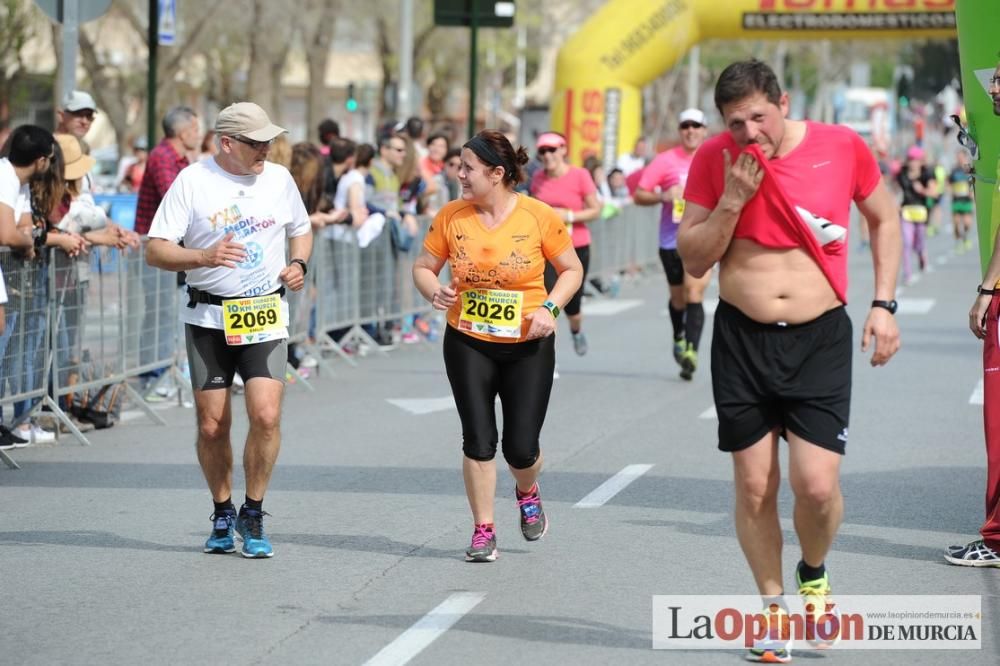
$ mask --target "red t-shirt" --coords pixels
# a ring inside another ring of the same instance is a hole
[[[596,193],[596,188],[588,171],[580,167],[570,166],[565,174],[557,178],[548,177],[543,168],[536,171],[531,181],[530,190],[531,195],[554,208],[564,208],[575,211],[582,211],[585,206],[584,200],[586,195]],[[574,248],[590,246],[591,236],[587,223],[573,223],[572,238]]]
[[[851,201],[859,202],[871,195],[881,179],[877,163],[869,148],[855,131],[845,127],[807,121],[806,134],[801,143],[789,153],[777,159],[764,160],[756,144],[745,149],[756,154],[766,173],[757,194],[743,207],[733,237],[748,239],[768,248],[783,249],[799,247],[807,251],[821,268],[840,300],[846,304],[849,213]],[[724,189],[725,173],[723,150],[728,150],[733,161],[741,151],[727,131],[706,141],[696,153],[689,172],[684,196],[687,201],[711,210],[716,207]]]

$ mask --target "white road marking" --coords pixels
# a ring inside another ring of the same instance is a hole
[[[936,303],[935,299],[923,298],[906,298],[904,299],[897,299],[899,314],[917,314],[924,315],[929,313]]]
[[[574,505],[577,508],[593,508],[600,507],[654,466],[650,464],[635,464],[627,466],[607,481],[602,484]]]
[[[453,594],[366,662],[364,666],[402,666],[408,663],[486,598],[486,592],[460,592]]]
[[[584,311],[587,316],[613,316],[623,312],[643,305],[644,301],[636,299],[613,299],[607,300],[588,301],[585,305]]]
[[[441,411],[446,411],[455,409],[455,404],[452,396],[445,396],[447,397],[420,399],[387,399],[387,402],[414,415],[423,415]]]
[[[700,414],[698,418],[701,419],[717,419],[717,413],[716,409],[714,405],[713,405]]]
[[[969,399],[969,404],[974,405],[984,405],[984,382],[982,378],[978,382]]]

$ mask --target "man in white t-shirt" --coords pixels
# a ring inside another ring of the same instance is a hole
[[[161,202],[148,233],[147,263],[160,269],[187,272],[189,303],[182,310],[198,423],[197,454],[214,501],[213,530],[203,549],[210,554],[235,552],[234,531],[243,539],[243,557],[272,557],[273,549],[263,530],[263,499],[280,447],[280,413],[287,357],[288,306],[282,297],[286,287],[294,291],[302,290],[313,243],[309,218],[294,180],[286,168],[265,160],[273,140],[287,130],[272,124],[264,110],[250,102],[232,104],[219,113],[215,128],[219,153],[181,171]],[[230,387],[236,370],[245,381],[246,405],[250,423],[244,454],[246,500],[238,515],[232,502],[232,468]]]
[[[40,246],[46,241],[43,234],[32,235],[29,187],[31,179],[47,171],[55,149],[55,140],[51,133],[39,126],[23,125],[14,129],[9,138],[9,154],[0,159],[0,245],[30,252],[36,243]],[[4,358],[11,333],[4,335],[7,323],[6,303],[8,299],[3,274],[0,270],[0,359]],[[0,423],[0,448],[28,445],[29,440],[15,435]],[[16,312],[11,312],[11,327],[13,330]]]

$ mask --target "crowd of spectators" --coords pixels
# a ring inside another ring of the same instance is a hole
[[[98,112],[91,94],[75,90],[61,101],[54,134],[35,126],[19,126],[7,135],[0,160],[0,246],[4,246],[2,267],[9,280],[4,290],[0,280],[1,325],[0,354],[4,364],[0,393],[21,394],[27,387],[43,384],[45,345],[57,350],[60,385],[77,380],[82,355],[80,325],[90,276],[88,254],[95,245],[139,251],[141,238],[162,197],[179,171],[196,160],[211,159],[217,150],[215,138],[190,107],[173,107],[162,118],[162,140],[150,149],[142,137],[128,141],[132,152],[118,163],[114,189],[138,195],[137,210],[133,230],[116,225],[94,199],[93,158],[84,139]],[[337,121],[325,119],[317,127],[317,141],[289,142],[283,135],[270,146],[268,159],[290,170],[305,204],[318,240],[328,243],[353,243],[363,248],[381,236],[392,247],[393,303],[374,305],[403,313],[414,309],[414,296],[408,286],[409,266],[428,220],[446,203],[461,196],[460,172],[463,154],[450,124],[431,128],[415,116],[403,122],[383,124],[371,142],[357,142],[342,136]],[[609,217],[631,202],[625,176],[649,160],[642,140],[609,174],[594,157],[584,164],[599,195],[602,217]],[[139,340],[152,339],[154,327],[173,314],[165,311],[163,293],[184,286],[151,271],[133,277],[145,296],[127,306],[134,309]],[[15,402],[9,428],[3,424],[4,413],[0,410],[0,448],[53,440],[56,421],[37,418],[39,398]],[[411,343],[436,334],[435,323],[412,314],[365,327],[377,344]],[[142,374],[147,399],[170,397],[158,382],[162,367]],[[139,351],[139,366],[148,365],[170,352],[148,344]],[[288,361],[303,373],[316,362],[306,354],[293,348]],[[54,285],[59,294],[50,294],[49,263],[54,262],[61,277]],[[84,432],[94,426],[74,415],[74,424]],[[54,297],[58,302],[58,315],[53,319],[48,307]],[[337,341],[346,331],[342,330],[323,331]]]

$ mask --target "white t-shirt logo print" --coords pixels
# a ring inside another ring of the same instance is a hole
[[[795,206],[796,210],[800,216],[814,234],[821,245],[826,245],[835,241],[841,240],[846,236],[847,230],[843,227],[832,222],[822,217],[816,215],[801,207]]]

